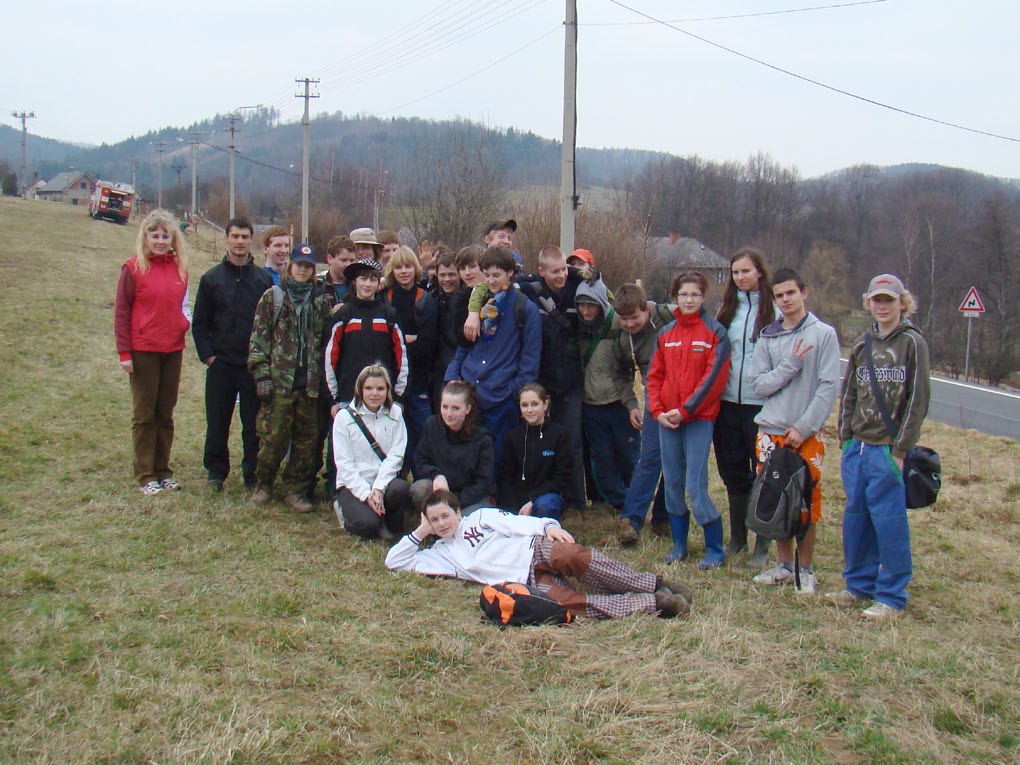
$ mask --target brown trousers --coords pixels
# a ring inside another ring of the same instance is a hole
[[[173,412],[177,402],[182,365],[183,351],[164,353],[132,351],[133,372],[130,377],[133,405],[132,428],[135,476],[140,486],[153,480],[160,481],[173,475],[169,461],[174,434]]]

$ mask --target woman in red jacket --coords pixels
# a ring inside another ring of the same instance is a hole
[[[142,221],[136,244],[136,253],[122,267],[115,303],[115,335],[120,364],[129,375],[133,401],[132,427],[135,476],[144,495],[152,495],[181,488],[168,464],[174,433],[173,412],[177,401],[185,336],[190,324],[191,314],[187,291],[188,271],[181,233],[173,217],[166,210],[154,210]]]
[[[725,327],[707,314],[703,307],[708,291],[708,280],[700,272],[686,272],[675,278],[669,294],[677,301],[676,320],[660,330],[648,374],[647,390],[650,412],[659,424],[663,479],[674,548],[666,558],[667,564],[686,559],[690,515],[685,496],[689,495],[691,508],[705,535],[706,555],[697,566],[702,569],[719,568],[725,559],[721,518],[708,493],[708,460],[715,420],[729,371],[730,345]]]

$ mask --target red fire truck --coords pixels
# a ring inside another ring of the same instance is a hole
[[[90,216],[96,219],[106,218],[111,219],[123,224],[128,222],[133,204],[134,190],[130,184],[97,180],[94,187],[89,203],[88,211]]]

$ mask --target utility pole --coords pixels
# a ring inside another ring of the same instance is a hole
[[[136,192],[137,188],[137,168],[139,164],[139,160],[135,158],[131,158],[131,166],[132,180],[131,182],[132,190]],[[133,203],[131,213],[131,217],[137,218],[136,212],[137,208]]]
[[[16,119],[20,119],[22,124],[22,130],[21,149],[22,153],[21,172],[21,183],[20,196],[27,198],[27,138],[27,120],[36,117],[34,111],[26,112],[24,110],[20,112],[12,111],[11,115]]]
[[[188,166],[183,163],[179,162],[175,160],[171,167],[172,170],[176,172],[178,180],[178,187],[182,186],[182,171]]]
[[[388,172],[382,169],[382,164],[380,161],[380,173],[378,185],[374,191],[373,202],[373,230],[378,234],[380,226],[379,218],[380,208],[380,196],[385,193],[384,180]]]
[[[580,203],[576,190],[575,152],[576,140],[576,81],[577,59],[577,7],[576,0],[566,0],[564,77],[563,130],[561,172],[561,208],[560,247],[567,256],[574,250],[575,240],[575,212]]]
[[[320,97],[310,93],[310,85],[319,83],[319,79],[299,78],[295,82],[304,84],[304,93],[295,94],[297,98],[304,98],[303,132],[302,181],[301,241],[307,241],[309,224],[309,171],[310,158],[309,135],[309,99]]]
[[[198,147],[202,134],[193,130],[190,134],[192,139],[190,143],[192,147],[192,181],[191,212],[192,216],[196,216],[198,208],[197,189],[197,169]]]
[[[163,154],[166,150],[166,141],[160,140],[154,143],[158,156],[157,185],[157,208],[162,210],[162,178]]]
[[[263,106],[259,103],[258,105],[237,107],[229,118],[230,124],[229,132],[230,130],[229,177],[229,219],[235,218],[235,155],[236,151],[235,138],[235,132],[240,129],[236,127],[236,123],[241,117],[240,111],[248,109],[259,109]]]

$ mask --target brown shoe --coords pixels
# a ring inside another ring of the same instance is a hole
[[[250,496],[253,503],[260,505],[268,504],[271,500],[271,494],[268,490],[261,486],[257,486]]]
[[[314,509],[314,505],[304,496],[297,493],[291,493],[286,496],[285,501],[286,505],[296,512],[301,513],[306,513],[310,512]]]
[[[660,590],[654,593],[655,603],[659,618],[684,618],[688,616],[690,612],[690,605],[679,595]]]
[[[665,580],[660,577],[656,577],[655,587],[657,592],[671,593],[682,597],[689,605],[693,603],[693,592],[691,588],[686,585]]]
[[[627,520],[622,518],[617,520],[618,533],[617,535],[619,543],[624,546],[633,546],[638,542],[639,534],[638,530]]]

